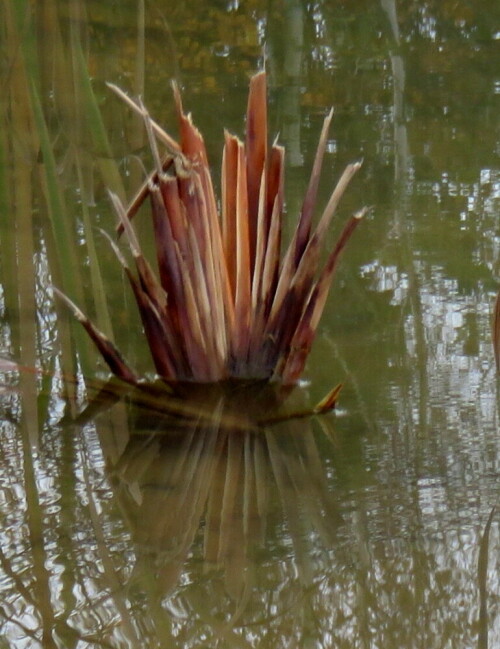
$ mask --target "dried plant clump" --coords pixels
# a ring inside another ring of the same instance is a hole
[[[268,146],[266,74],[262,71],[251,78],[247,114],[245,143],[226,131],[222,164],[222,191],[219,209],[213,186],[203,138],[189,116],[184,113],[178,88],[174,85],[174,94],[180,129],[180,143],[176,142],[151,119],[142,104],[133,102],[117,88],[112,88],[144,118],[157,167],[127,209],[112,195],[113,202],[135,263],[134,272],[115,242],[110,242],[129,280],[135,296],[157,374],[166,381],[217,382],[229,379],[263,379],[287,385],[294,384],[302,372],[311,347],[341,253],[366,210],[362,209],[347,221],[335,246],[321,263],[322,244],[339,202],[349,182],[361,165],[359,161],[346,167],[315,228],[313,220],[320,174],[332,112],[325,118],[309,184],[294,235],[285,253],[281,257],[284,196],[284,149],[276,143]],[[85,327],[114,374],[131,384],[139,379],[108,339],[66,298],[62,296]],[[130,220],[146,198],[150,200],[157,257],[157,273],[153,270],[143,254]],[[168,150],[162,159],[158,153],[157,141]]]

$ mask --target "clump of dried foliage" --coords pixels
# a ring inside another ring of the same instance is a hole
[[[225,131],[220,204],[216,198],[203,137],[183,109],[180,94],[174,84],[174,95],[180,130],[179,144],[156,124],[140,102],[134,102],[114,86],[114,90],[144,118],[156,167],[127,209],[116,196],[111,196],[120,221],[118,230],[125,236],[136,266],[133,271],[116,241],[109,239],[133,290],[157,375],[168,382],[218,382],[230,379],[259,379],[294,385],[303,371],[342,251],[367,208],[349,217],[333,249],[322,255],[325,236],[346,187],[361,163],[347,165],[315,227],[312,222],[332,111],[325,118],[306,195],[292,239],[282,255],[284,199],[284,148],[276,143],[268,144],[266,74],[262,71],[251,78],[247,112],[245,143]],[[114,374],[132,384],[140,380],[115,347],[75,305],[63,296],[91,337]],[[144,255],[131,221],[142,203],[148,199],[150,203],[157,257],[155,271]],[[167,149],[162,158],[158,146]]]

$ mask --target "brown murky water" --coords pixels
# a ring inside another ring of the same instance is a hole
[[[500,647],[499,513],[500,477],[499,394],[491,341],[491,316],[499,278],[500,225],[500,27],[498,3],[357,1],[341,2],[164,2],[2,1],[0,131],[0,354],[45,373],[4,372],[0,397],[0,648],[195,647],[446,649]],[[363,157],[364,163],[341,208],[342,217],[365,204],[374,206],[372,214],[357,231],[342,262],[302,385],[283,407],[288,413],[314,404],[338,381],[345,385],[336,415],[279,422],[269,394],[200,394],[189,413],[173,411],[168,397],[143,405],[131,394],[74,420],[96,388],[87,379],[107,374],[68,314],[52,300],[51,283],[62,287],[99,320],[137,369],[151,369],[131,300],[111,251],[94,226],[112,231],[114,221],[105,188],[130,196],[150,162],[141,126],[105,86],[107,80],[144,97],[153,117],[175,131],[169,79],[175,76],[206,140],[217,178],[224,126],[242,134],[248,78],[262,63],[265,52],[270,79],[270,124],[287,148],[287,211],[291,224],[300,206],[323,117],[332,104],[336,111],[321,188],[323,202],[345,163]],[[60,377],[78,375],[77,385]]]

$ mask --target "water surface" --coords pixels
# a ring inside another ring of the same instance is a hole
[[[5,372],[0,395],[0,647],[179,647],[492,648],[500,645],[499,536],[499,500],[499,397],[491,341],[491,317],[500,271],[499,19],[497,2],[348,2],[120,2],[3,2],[0,155],[0,353],[44,374]],[[341,264],[302,385],[284,407],[289,412],[315,404],[336,382],[345,383],[337,414],[272,424],[255,425],[254,405],[238,402],[238,422],[228,418],[228,405],[205,394],[203,405],[214,417],[179,417],[138,406],[131,397],[74,421],[94,391],[81,377],[105,379],[106,369],[50,292],[51,282],[62,287],[98,319],[138,370],[151,368],[131,299],[111,251],[94,226],[111,231],[115,223],[105,188],[131,197],[150,161],[142,127],[105,85],[108,80],[144,98],[154,118],[175,132],[169,79],[178,78],[185,102],[205,137],[217,179],[224,126],[242,135],[248,77],[264,63],[269,71],[271,129],[287,147],[287,216],[292,224],[300,207],[324,115],[333,104],[335,115],[321,187],[323,203],[346,162],[363,158],[363,167],[343,201],[337,224],[362,205],[374,205],[371,215],[356,233]],[[78,375],[77,385],[59,377]]]

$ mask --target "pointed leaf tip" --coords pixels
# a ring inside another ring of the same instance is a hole
[[[324,414],[334,409],[340,392],[343,388],[343,384],[338,384],[317,404],[313,410],[314,414]]]
[[[353,214],[353,218],[360,220],[372,209],[373,209],[372,206],[368,207],[369,206],[364,207]]]
[[[56,287],[52,286],[53,291],[66,305],[85,329],[112,372],[120,379],[128,383],[137,384],[138,378],[123,359],[120,352],[110,340],[100,331],[95,326],[83,312],[77,307],[75,303]]]

